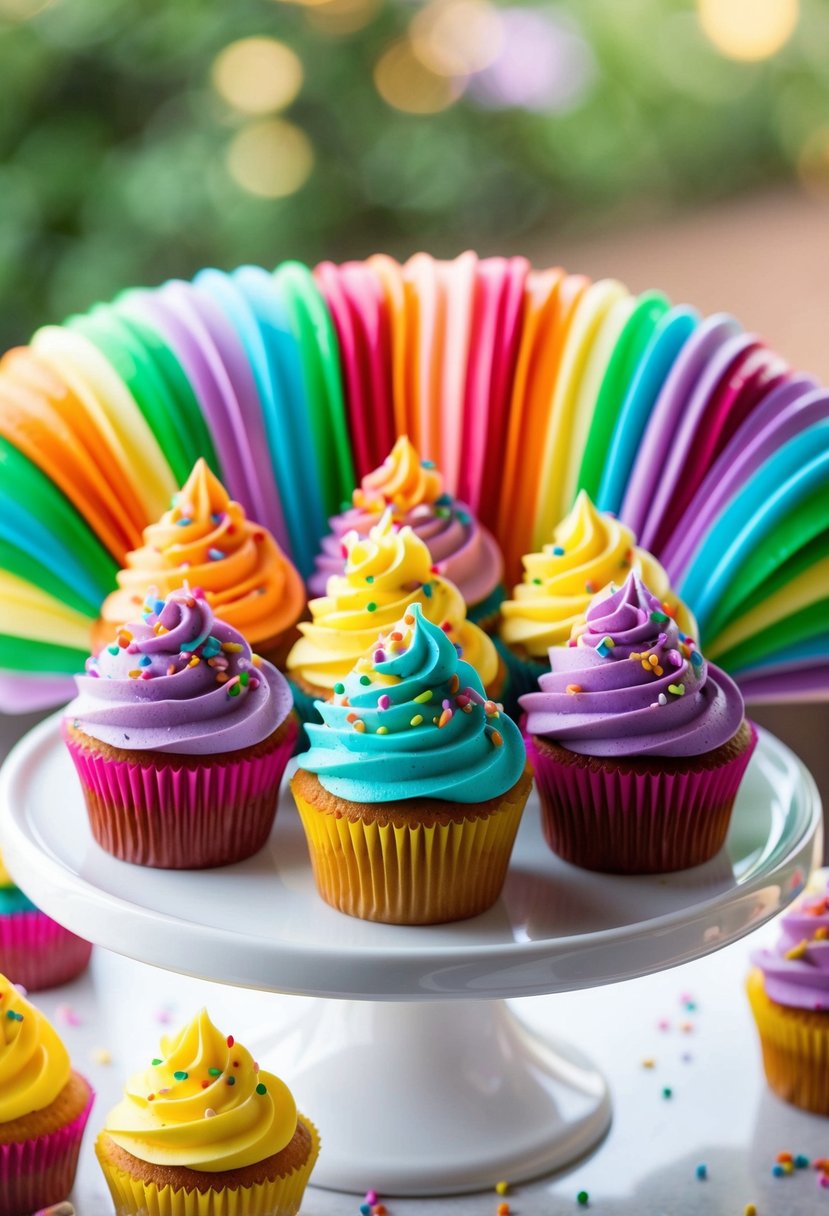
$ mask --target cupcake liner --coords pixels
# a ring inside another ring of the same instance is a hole
[[[287,676],[288,682],[290,686],[294,703],[294,710],[299,720],[300,725],[294,750],[294,754],[309,749],[310,742],[304,725],[309,722],[319,723],[321,719],[314,702],[320,699],[327,699],[324,690],[318,690],[312,693],[308,691],[289,676]]]
[[[438,812],[394,811],[370,821],[352,819],[319,807],[292,788],[306,834],[317,889],[325,901],[342,912],[367,920],[410,925],[456,921],[480,914],[499,898],[513,845],[531,783],[523,778],[502,798],[494,811],[482,814],[471,804],[464,819],[452,819]]]
[[[560,858],[583,868],[609,873],[643,874],[671,872],[700,864],[715,856],[725,841],[736,793],[757,740],[756,729],[749,723],[750,735],[741,750],[724,744],[725,758],[718,764],[693,763],[706,757],[677,761],[676,767],[649,765],[647,758],[629,764],[567,754],[566,761],[538,748],[532,736],[526,740],[541,802],[542,826],[547,844]]]
[[[192,758],[155,756],[152,764],[120,760],[79,744],[65,732],[66,742],[81,781],[93,836],[102,848],[121,860],[154,867],[173,869],[205,869],[240,861],[258,852],[269,836],[275,816],[280,782],[295,743],[297,724],[291,719],[274,737],[274,744],[265,751],[262,745],[229,756],[211,756],[205,764],[184,763]]]
[[[308,1181],[319,1152],[319,1139],[316,1127],[303,1115],[302,1120],[311,1133],[312,1149],[306,1162],[283,1177],[251,1185],[230,1188],[226,1186],[208,1191],[187,1190],[171,1186],[141,1181],[107,1159],[100,1147],[101,1136],[96,1143],[96,1152],[113,1200],[116,1216],[294,1216],[299,1210]]]
[[[92,1089],[85,1109],[63,1128],[22,1141],[0,1145],[0,1216],[21,1216],[61,1202],[68,1197],[73,1187],[82,1138],[94,1099]]]
[[[38,910],[28,910],[0,916],[0,971],[14,983],[22,984],[27,990],[36,991],[55,987],[68,982],[80,974],[88,965],[92,948],[91,944],[78,937]]]
[[[522,711],[518,702],[519,697],[526,693],[538,690],[538,681],[540,676],[549,670],[549,663],[534,659],[524,659],[515,654],[501,638],[495,637],[493,641],[506,669],[506,679],[501,698],[505,711],[518,723]]]
[[[467,619],[477,625],[488,634],[493,634],[497,628],[500,618],[500,606],[506,597],[506,590],[503,584],[499,583],[485,598],[474,605],[467,606]]]
[[[762,972],[756,969],[751,972],[747,984],[748,996],[759,1034],[767,1083],[778,1097],[802,1109],[821,1115],[829,1115],[829,1012],[816,1012],[783,1006],[771,1000],[766,994]]]

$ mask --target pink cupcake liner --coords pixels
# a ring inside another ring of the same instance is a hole
[[[610,873],[644,874],[669,872],[695,866],[713,858],[725,842],[736,793],[757,740],[756,729],[750,724],[751,737],[744,749],[717,766],[690,768],[685,760],[677,770],[638,771],[634,768],[563,763],[536,748],[531,737],[526,739],[541,802],[542,827],[547,844],[560,858],[582,868]]]
[[[23,1141],[0,1145],[0,1216],[21,1216],[61,1202],[68,1197],[73,1187],[83,1134],[94,1099],[92,1089],[85,1109],[69,1124],[55,1131]]]
[[[30,992],[59,986],[77,977],[88,966],[92,945],[78,937],[38,910],[27,910],[0,916],[0,971],[14,983],[22,984]]]
[[[181,757],[144,764],[112,759],[65,737],[82,785],[92,832],[99,845],[118,859],[152,867],[176,869],[204,869],[234,863],[253,855],[265,844],[274,822],[281,779],[293,749],[298,727],[292,717],[270,750],[237,754],[231,759],[213,756],[205,764],[184,764]]]

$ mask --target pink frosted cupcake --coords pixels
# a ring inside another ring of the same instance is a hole
[[[31,991],[46,989],[70,982],[88,966],[92,947],[41,912],[13,882],[0,857],[0,971]]]
[[[364,540],[387,509],[391,508],[394,524],[409,526],[428,548],[435,572],[457,585],[467,606],[467,618],[489,632],[498,624],[500,604],[504,598],[502,555],[495,539],[475,518],[470,508],[444,492],[442,477],[432,461],[421,460],[407,436],[400,436],[382,466],[365,476],[353,495],[352,506],[329,520],[331,534],[323,539],[315,570],[307,582],[312,596],[325,596],[329,577],[343,574],[346,563],[344,537],[353,531]]]
[[[252,653],[241,633],[214,617],[208,602],[185,589],[172,592],[165,601],[148,599],[143,620],[121,627],[115,641],[86,663],[86,675],[77,677],[78,697],[67,707],[62,730],[81,781],[93,834],[102,848],[122,860],[163,868],[196,869],[229,864],[253,855],[265,842],[273,825],[280,782],[298,731],[288,684],[275,668]]]
[[[705,660],[690,637],[682,633],[634,571],[621,587],[590,603],[585,624],[575,630],[568,646],[550,648],[551,671],[539,678],[539,691],[523,695],[519,702],[527,716],[525,728],[541,801],[544,832],[551,849],[564,859],[588,869],[625,873],[667,872],[697,865],[713,857],[724,843],[737,790],[756,742],[756,732],[745,719],[742,695],[728,675]]]

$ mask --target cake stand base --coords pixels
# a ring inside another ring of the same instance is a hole
[[[321,1132],[322,1152],[312,1180],[315,1186],[360,1194],[371,1188],[384,1195],[423,1196],[490,1189],[501,1179],[516,1183],[562,1167],[593,1149],[609,1127],[611,1107],[606,1081],[578,1051],[538,1036],[515,1017],[504,1001],[390,1002],[315,1000],[303,1003],[303,1013],[287,1025],[247,1038],[265,1067],[289,1078],[300,1110],[310,1113]]]

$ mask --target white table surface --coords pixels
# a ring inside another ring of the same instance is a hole
[[[778,1180],[770,1173],[776,1154],[783,1149],[813,1157],[829,1155],[829,1122],[780,1103],[765,1087],[756,1036],[742,986],[751,949],[776,937],[774,922],[716,954],[674,970],[601,989],[513,1002],[522,1017],[580,1046],[607,1073],[613,1094],[614,1118],[608,1137],[591,1156],[560,1174],[513,1188],[506,1197],[515,1216],[545,1216],[580,1211],[575,1196],[586,1189],[595,1216],[741,1216],[747,1202],[755,1202],[759,1216],[812,1216],[829,1211],[829,1190],[819,1190],[812,1168]],[[39,997],[37,1002],[59,1027],[76,1065],[93,1082],[98,1095],[89,1126],[73,1200],[80,1216],[105,1216],[112,1210],[92,1149],[93,1135],[129,1073],[142,1068],[155,1052],[159,1035],[190,1017],[204,1003],[219,1026],[244,1041],[245,1029],[295,1011],[304,999],[244,991],[169,974],[96,949],[90,973],[76,983]],[[501,1198],[491,1190],[474,1195],[435,1200],[384,1198],[390,1216],[495,1216]],[[361,1198],[311,1188],[303,1206],[304,1216],[331,1216],[357,1212]],[[112,1063],[104,1067],[93,1058],[100,1048],[112,1052]],[[356,1106],[371,1101],[371,1094],[343,1095]],[[687,1013],[680,1000],[690,994],[698,1008]],[[704,1161],[709,1179],[698,1181],[694,1169]],[[647,1057],[656,1061],[651,1071],[641,1064]],[[674,1092],[668,1101],[661,1095],[664,1085]]]

